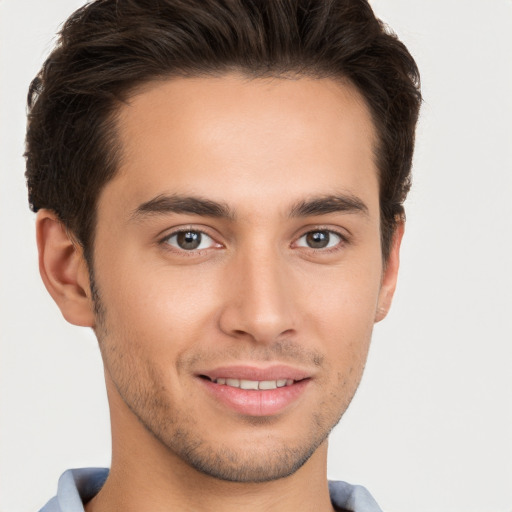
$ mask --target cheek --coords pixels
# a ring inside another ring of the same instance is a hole
[[[100,293],[106,309],[107,328],[116,339],[125,346],[131,345],[136,346],[149,357],[167,359],[174,358],[192,344],[200,341],[200,336],[212,321],[219,302],[219,294],[214,282],[215,276],[197,270],[193,273],[165,266],[157,267],[134,262],[127,264],[119,263],[100,283]]]
[[[322,279],[322,286],[311,286],[309,294],[303,294],[307,301],[302,309],[307,323],[315,330],[313,338],[319,343],[319,347],[325,351],[335,367],[342,368],[346,377],[353,372],[351,379],[359,379],[366,360],[374,324],[380,286],[380,269],[379,265],[370,266],[361,264],[359,269],[355,265],[348,269],[339,268],[337,273],[333,273],[327,278]]]
[[[336,332],[343,333],[356,332],[360,330],[364,332],[372,329],[379,295],[381,274],[379,266],[360,265],[360,269],[353,266],[341,267],[335,271],[330,271],[324,276],[309,274],[310,284],[306,285],[302,295],[307,300],[303,309],[316,317],[320,327]],[[304,293],[307,287],[308,293]]]

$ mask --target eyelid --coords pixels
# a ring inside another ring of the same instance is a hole
[[[295,240],[291,245],[302,248],[307,250],[326,253],[331,252],[338,250],[342,247],[349,243],[350,239],[349,235],[340,229],[335,229],[331,227],[321,226],[316,226],[312,227],[308,227],[307,230],[301,232],[301,234],[295,238]],[[316,232],[327,232],[336,236],[340,239],[338,243],[335,246],[322,248],[316,248],[310,247],[303,245],[297,245],[297,242],[304,237],[311,233],[315,233]]]
[[[159,237],[158,244],[166,247],[166,249],[183,254],[191,255],[201,253],[212,248],[220,248],[224,245],[217,241],[216,237],[209,233],[205,227],[191,226],[181,226],[179,227],[173,228],[164,235]],[[212,242],[210,247],[186,250],[169,243],[169,240],[173,237],[177,236],[181,233],[185,233],[187,232],[194,232],[199,233],[203,236],[208,237]]]
[[[213,248],[221,248],[225,245],[218,241],[218,237],[210,233],[211,230],[205,226],[184,225],[166,230],[166,234],[158,238],[158,244],[165,246],[169,250],[182,254],[186,254],[191,256]],[[350,235],[340,228],[334,228],[330,226],[315,225],[302,228],[299,235],[294,238],[291,247],[299,247],[310,251],[327,253],[339,250],[350,242]],[[192,249],[188,250],[177,247],[168,243],[170,238],[184,232],[188,231],[201,233],[204,236],[208,237],[212,242],[210,247],[199,249]],[[327,232],[334,235],[339,238],[339,242],[332,247],[318,248],[297,245],[298,240],[313,232]]]

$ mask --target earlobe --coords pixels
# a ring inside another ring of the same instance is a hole
[[[91,327],[95,326],[93,302],[91,298],[88,269],[81,248],[68,234],[64,226],[54,213],[48,210],[40,210],[37,215],[36,225],[37,241],[39,256],[39,268],[42,279],[48,291],[60,309],[66,320],[75,325]]]
[[[405,226],[404,222],[402,221],[397,226],[393,236],[390,252],[383,274],[375,318],[375,322],[378,322],[384,319],[387,315],[391,306],[392,301],[396,286],[400,259],[400,248]]]

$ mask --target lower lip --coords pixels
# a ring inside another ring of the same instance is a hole
[[[202,378],[201,380],[208,390],[216,399],[233,410],[241,414],[251,416],[269,416],[279,414],[299,399],[306,389],[311,379],[306,379],[296,382],[290,386],[286,386],[270,390],[246,390],[226,385],[217,384],[211,381]]]

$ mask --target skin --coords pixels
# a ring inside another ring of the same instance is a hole
[[[359,383],[368,352],[373,325],[387,314],[395,288],[402,226],[397,229],[388,261],[383,267],[380,243],[378,178],[374,160],[375,132],[366,104],[352,86],[327,79],[248,79],[234,74],[216,78],[176,79],[148,84],[120,108],[118,126],[123,155],[118,174],[100,192],[94,251],[94,294],[82,252],[51,211],[40,211],[37,223],[41,276],[67,321],[95,329],[103,356],[112,423],[113,451],[111,473],[102,491],[86,506],[87,511],[233,510],[262,511],[331,510],[326,477],[327,437],[348,406]],[[282,363],[306,373],[308,382],[300,396],[280,412],[257,417],[228,408],[207,391],[201,375],[217,367],[236,364],[260,368]],[[202,199],[221,204],[229,215],[172,211],[162,196]],[[204,233],[200,249],[180,249],[176,233],[178,229]],[[333,194],[353,202],[340,212],[319,208]],[[311,234],[330,237],[325,248],[310,248]],[[309,212],[299,206],[314,199],[316,208]]]

